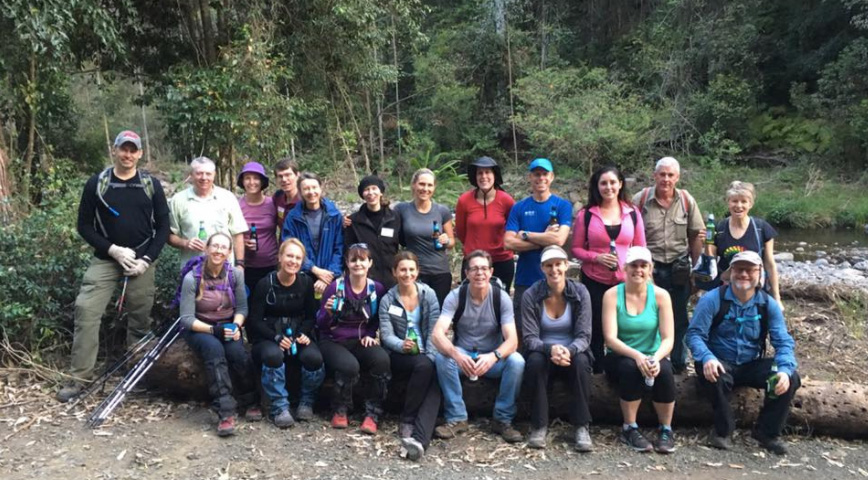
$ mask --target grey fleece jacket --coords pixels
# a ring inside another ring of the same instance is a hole
[[[402,345],[407,333],[407,316],[406,311],[400,301],[397,284],[389,290],[381,301],[379,306],[380,328],[380,333],[382,344],[387,349],[399,353],[403,353]],[[434,291],[424,283],[416,282],[416,286],[419,298],[420,317],[419,334],[421,336],[420,345],[422,352],[433,361],[437,351],[431,339],[434,326],[440,314],[440,308]]]
[[[551,355],[552,344],[547,344],[542,341],[540,336],[543,302],[549,295],[549,288],[545,279],[536,282],[525,292],[521,300],[523,344],[527,353],[536,351],[543,352],[547,357]],[[589,347],[592,329],[590,297],[586,287],[578,281],[567,279],[564,294],[571,307],[573,340],[568,346],[571,356],[587,351],[593,360]]]

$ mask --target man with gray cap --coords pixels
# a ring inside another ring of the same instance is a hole
[[[800,378],[796,370],[797,364],[794,354],[794,340],[788,332],[780,306],[777,301],[760,288],[763,261],[755,251],[742,251],[733,256],[729,267],[722,275],[723,285],[706,293],[698,303],[686,335],[687,342],[696,361],[695,367],[702,390],[711,401],[714,413],[714,428],[708,443],[717,449],[730,449],[730,436],[735,427],[735,419],[729,401],[732,390],[737,385],[763,389],[765,398],[752,434],[762,447],[778,455],[787,454],[787,445],[779,438],[786,421],[795,392],[800,387]],[[774,357],[765,357],[767,337],[774,348]]]
[[[83,278],[81,288],[75,302],[74,319],[74,333],[70,374],[74,378],[57,393],[58,400],[66,402],[74,398],[82,391],[83,381],[91,380],[98,353],[101,318],[118,284],[118,280],[123,279],[121,305],[128,312],[127,345],[136,344],[151,328],[151,311],[154,299],[155,262],[166,242],[169,232],[168,208],[166,198],[160,182],[144,171],[136,169],[143,152],[139,135],[126,129],[116,137],[112,150],[113,165],[90,178],[83,189],[78,215],[77,230],[84,240],[94,248],[94,254]]]

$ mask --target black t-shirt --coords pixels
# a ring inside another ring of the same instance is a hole
[[[773,227],[762,219],[751,217],[749,226],[741,238],[735,240],[731,235],[729,227],[729,218],[724,219],[717,224],[714,244],[717,248],[718,260],[718,273],[721,274],[729,267],[732,257],[736,254],[743,251],[753,251],[758,253],[762,259],[764,252],[764,246],[766,242],[777,237],[777,232]]]
[[[312,338],[318,304],[314,298],[313,281],[307,274],[299,273],[294,283],[288,287],[282,285],[277,278],[276,272],[272,272],[257,283],[249,299],[249,313],[246,325],[250,342],[254,343],[264,340],[273,341],[277,332],[277,323],[281,316],[292,320],[292,327],[295,333],[302,333]]]

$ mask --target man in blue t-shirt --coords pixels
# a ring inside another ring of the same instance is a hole
[[[505,244],[506,248],[518,253],[519,257],[517,264],[514,285],[515,324],[521,326],[520,308],[522,295],[534,282],[545,278],[540,267],[541,250],[550,245],[562,246],[568,238],[572,220],[572,207],[569,202],[551,193],[551,185],[554,180],[553,166],[550,160],[543,158],[538,158],[530,162],[528,178],[531,188],[531,195],[514,204],[510,212],[506,225]],[[519,342],[523,340],[519,330]]]

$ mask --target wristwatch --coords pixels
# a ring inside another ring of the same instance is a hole
[[[528,241],[529,237],[528,238],[528,233],[525,231],[521,231],[520,234],[521,239],[525,241]]]
[[[503,355],[498,351],[500,350],[495,349],[493,352],[498,362],[502,360],[503,359]]]

